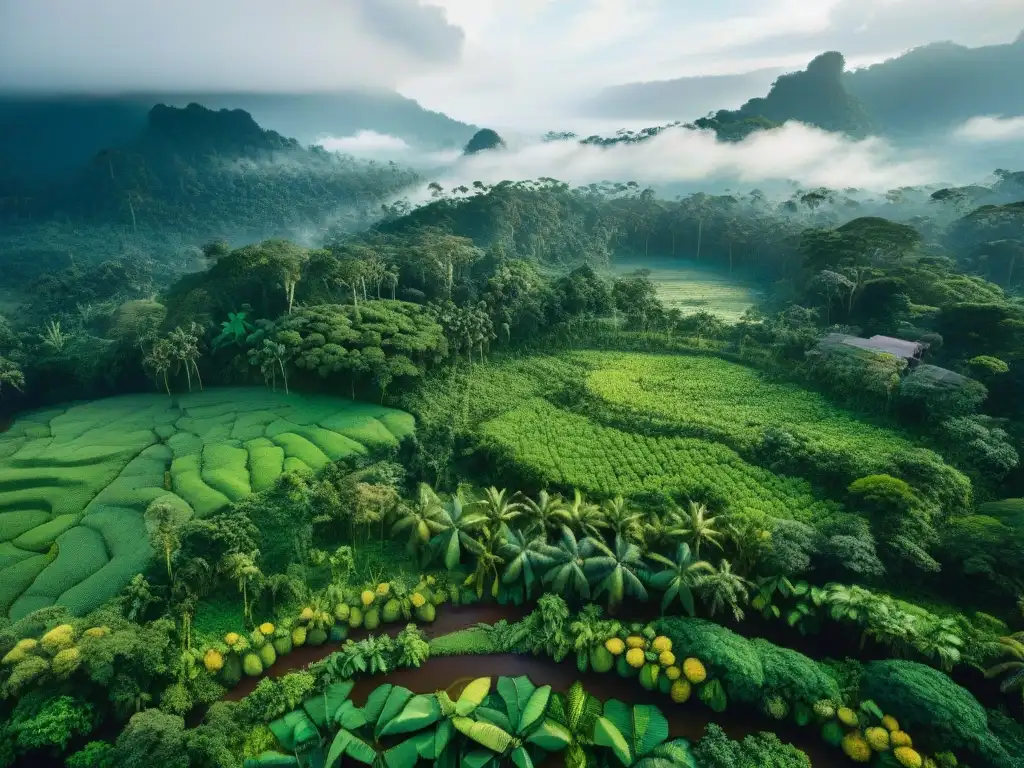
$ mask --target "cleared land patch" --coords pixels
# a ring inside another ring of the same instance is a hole
[[[146,569],[151,557],[143,514],[150,501],[171,493],[196,516],[205,516],[250,493],[269,487],[284,470],[320,469],[331,461],[397,445],[415,426],[413,417],[402,411],[333,397],[276,393],[260,388],[208,390],[170,398],[159,394],[123,396],[22,415],[0,437],[0,610],[16,619],[40,607],[62,603],[77,613],[87,612],[118,593],[134,575]]]
[[[707,267],[697,262],[658,257],[653,257],[644,261],[616,260],[615,273],[621,275],[630,274],[638,269],[650,270],[649,277],[656,286],[658,298],[669,308],[676,308],[687,314],[700,310],[712,312],[728,322],[735,322],[757,301],[758,288],[751,283],[734,277],[718,269]]]

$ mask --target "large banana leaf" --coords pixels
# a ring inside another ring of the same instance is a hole
[[[376,753],[373,747],[351,732],[342,728],[335,737],[327,754],[325,762],[326,768],[334,768],[339,765],[340,760],[344,756],[371,766],[376,758]]]
[[[390,695],[393,685],[389,683],[385,683],[373,690],[369,695],[366,703],[362,708],[367,723],[376,724]]]
[[[594,730],[594,742],[598,745],[611,749],[613,753],[624,766],[631,766],[634,760],[634,756],[628,739],[614,723],[602,716],[596,720]]]
[[[325,728],[329,723],[330,718],[347,699],[354,685],[353,681],[346,681],[328,685],[323,694],[312,696],[303,703],[302,707],[319,729]]]
[[[551,685],[544,685],[533,692],[521,713],[520,720],[516,733],[521,736],[527,733],[543,719],[549,703],[551,694]]]
[[[432,695],[416,695],[407,700],[402,710],[397,714],[386,721],[383,713],[377,725],[376,736],[378,740],[383,737],[418,731],[435,723],[441,718],[441,710],[436,697]]]
[[[385,768],[414,768],[420,757],[415,739],[408,739],[384,751],[382,755],[382,761]]]
[[[595,721],[602,713],[602,704],[597,698],[587,693],[580,682],[576,681],[570,688],[565,697],[565,713],[566,717],[564,723],[577,739],[586,742],[590,737]]]
[[[548,752],[556,752],[566,749],[573,740],[572,735],[566,727],[549,718],[545,718],[530,734],[526,739],[528,743],[533,744]]]
[[[494,753],[483,750],[470,750],[461,756],[459,763],[459,768],[491,768],[498,765],[497,757]]]
[[[646,755],[669,738],[669,728],[667,719],[655,705],[640,705],[630,706],[620,701],[612,699],[605,703],[603,719],[615,726],[627,742],[634,761]]]
[[[289,751],[295,751],[296,746],[320,738],[315,725],[303,709],[298,709],[287,713],[282,717],[270,723],[270,729],[283,749]]]
[[[375,721],[367,719],[370,722],[375,722],[375,736],[379,739],[383,728],[394,718],[400,714],[406,705],[413,697],[412,691],[401,686],[393,686],[387,698],[381,711]]]
[[[488,722],[493,724],[509,733],[514,733],[515,729],[508,716],[500,710],[485,706],[481,706],[475,710],[474,717],[479,720]]]
[[[434,734],[434,752],[435,760],[442,761],[447,749],[451,742],[455,729],[451,719],[446,718],[441,721],[436,728]]]
[[[319,742],[311,744],[305,749],[297,753],[298,761],[300,768],[325,768],[326,764],[323,746]]]
[[[511,754],[511,758],[514,765],[518,768],[533,768],[534,764],[526,748],[522,746],[515,747]]]
[[[351,700],[345,700],[339,707],[334,714],[332,719],[334,723],[342,728],[353,731],[357,730],[365,725],[367,721],[362,709],[357,707]]]
[[[457,716],[451,720],[457,730],[468,738],[495,753],[502,754],[507,751],[513,741],[513,736],[492,724],[484,722],[477,722],[467,717],[461,717]]]
[[[658,746],[650,753],[635,764],[633,768],[698,768],[698,764],[690,749],[689,741],[682,739],[677,739]]]
[[[456,703],[456,714],[461,717],[465,717],[472,713],[483,701],[489,693],[492,678],[486,677],[474,680],[465,688]]]
[[[503,700],[513,732],[518,732],[521,714],[526,705],[536,688],[526,676],[508,677],[503,676],[498,678],[497,690]]]

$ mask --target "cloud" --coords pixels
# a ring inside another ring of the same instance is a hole
[[[335,137],[327,136],[317,139],[316,143],[331,151],[361,156],[370,155],[393,155],[408,152],[412,148],[406,141],[399,137],[368,130],[363,130],[352,136]]]
[[[394,87],[405,78],[458,62],[464,33],[447,22],[441,9],[412,0],[253,0],[93,0],[0,0],[0,89],[102,92],[136,90],[292,92],[360,87]]]
[[[795,122],[774,131],[757,133],[738,143],[719,143],[711,132],[670,129],[648,141],[605,148],[566,141],[512,145],[508,150],[487,152],[461,159],[438,179],[446,188],[478,180],[486,183],[551,176],[574,185],[605,181],[633,181],[658,187],[706,182],[735,183],[748,187],[764,183],[796,181],[807,186],[852,187],[882,191],[901,186],[921,184],[941,179],[947,170],[933,157],[909,154],[876,137],[858,142]]]
[[[999,116],[978,116],[970,119],[956,129],[954,137],[970,142],[991,142],[1024,141],[1024,116],[1006,118]]]

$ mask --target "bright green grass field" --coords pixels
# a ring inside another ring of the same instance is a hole
[[[758,291],[755,286],[718,269],[710,268],[696,262],[662,257],[652,257],[641,261],[615,261],[615,272],[619,275],[627,275],[638,269],[648,269],[652,273],[648,276],[656,286],[658,299],[669,308],[676,308],[687,314],[701,309],[714,313],[727,322],[735,322],[757,301]]]
[[[327,396],[276,393],[258,388],[224,388],[171,397],[156,394],[123,396],[22,415],[0,439],[0,609],[14,620],[40,607],[61,603],[80,615],[117,594],[152,559],[143,514],[150,501],[171,493],[196,516],[206,516],[249,493],[269,487],[287,469],[320,469],[331,461],[392,446],[414,431],[414,417],[399,410]]]

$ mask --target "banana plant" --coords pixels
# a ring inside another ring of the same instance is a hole
[[[609,748],[623,766],[629,768],[651,754],[668,739],[669,733],[668,721],[658,708],[652,705],[638,705],[632,706],[611,698],[605,703],[602,716],[598,717],[594,726],[594,741],[597,745]]]
[[[602,706],[600,701],[585,691],[581,683],[576,680],[565,695],[557,695],[552,698],[550,705],[550,717],[565,728],[570,740],[566,747],[565,760],[566,768],[585,768],[588,764],[587,749],[594,745],[594,727],[596,720],[602,715]]]

